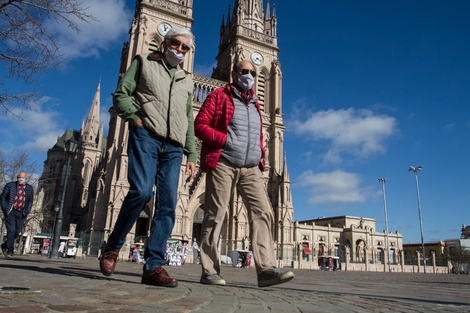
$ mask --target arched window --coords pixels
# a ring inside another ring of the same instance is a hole
[[[264,73],[260,72],[258,75],[257,88],[257,95],[260,97],[259,102],[262,110],[265,111],[264,107],[265,105],[265,95],[266,89],[265,91],[266,83],[266,79]]]
[[[82,179],[85,186],[89,185],[88,184],[88,174],[90,166],[90,162],[89,161],[85,161],[83,173],[83,175]]]

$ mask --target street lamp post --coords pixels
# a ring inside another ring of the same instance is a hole
[[[62,191],[62,195],[59,207],[57,212],[55,221],[54,226],[54,234],[51,253],[49,255],[49,259],[59,259],[59,254],[58,250],[60,241],[60,237],[62,229],[63,219],[63,210],[67,184],[68,186],[68,180],[69,176],[68,169],[69,169],[72,156],[76,148],[77,144],[75,140],[70,139],[65,142],[65,149],[68,155],[65,171],[64,181]]]
[[[390,250],[389,235],[388,224],[387,209],[386,202],[386,198],[385,187],[386,179],[382,178],[379,178],[378,180],[382,185],[383,194],[384,208],[385,221],[386,231],[386,247],[387,253],[388,269],[390,273],[391,271]]]
[[[420,226],[421,244],[421,251],[423,259],[424,273],[426,273],[426,259],[424,243],[423,232],[422,219],[420,201],[419,189],[418,178],[418,172],[424,168],[421,166],[413,167],[415,166],[410,166],[408,170],[409,171],[413,171],[415,175],[416,187],[417,197],[418,209]]]

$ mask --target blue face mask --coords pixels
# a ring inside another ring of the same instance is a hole
[[[246,74],[244,75],[238,75],[238,86],[244,90],[245,91],[251,89],[254,84],[254,77],[250,74]]]
[[[26,179],[24,178],[18,178],[18,181],[19,185],[24,185],[26,183]]]

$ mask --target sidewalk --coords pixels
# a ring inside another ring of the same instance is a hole
[[[268,288],[257,288],[255,268],[242,269],[223,265],[221,274],[227,281],[227,286],[210,286],[199,284],[200,265],[186,264],[180,267],[166,267],[168,273],[179,280],[179,285],[175,288],[154,287],[140,284],[142,265],[130,262],[118,262],[116,272],[109,278],[102,275],[99,270],[99,265],[97,259],[68,259],[52,260],[40,255],[16,256],[12,259],[0,258],[0,313],[41,312],[200,312],[244,313],[275,312],[339,312],[470,312],[470,275],[438,274],[416,274],[364,272],[329,272],[306,270],[293,270],[296,276],[291,282]]]

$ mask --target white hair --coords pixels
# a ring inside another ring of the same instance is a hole
[[[171,28],[170,29],[167,33],[166,33],[164,38],[167,39],[172,39],[177,36],[180,35],[187,37],[189,39],[189,43],[188,46],[190,46],[192,48],[194,44],[194,36],[191,31],[183,27],[176,26]]]

